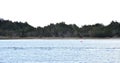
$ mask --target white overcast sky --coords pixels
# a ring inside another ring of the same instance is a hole
[[[26,21],[33,26],[42,26],[42,27],[51,23],[57,23],[63,21],[67,23],[68,24],[77,24],[79,26],[86,25],[84,24],[89,24],[102,23],[106,25],[110,23],[112,20],[116,20],[120,22],[120,0],[0,0],[0,17],[4,19],[7,19],[15,21],[20,21],[24,22]]]

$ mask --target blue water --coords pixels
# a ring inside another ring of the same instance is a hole
[[[30,39],[21,39],[17,40],[0,40],[0,63],[120,63],[120,40],[118,39],[86,39],[69,39],[59,40],[61,39],[54,40]]]

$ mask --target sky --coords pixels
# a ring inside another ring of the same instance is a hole
[[[75,24],[79,26],[80,27],[84,25],[99,23],[104,23],[102,24],[107,25],[113,20],[120,22],[120,1],[118,0],[0,0],[0,18],[7,19],[14,21],[28,22],[31,25],[35,27],[40,26],[42,27],[51,24],[49,23],[54,23],[65,22],[67,24]]]

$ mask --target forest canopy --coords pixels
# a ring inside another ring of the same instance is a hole
[[[67,37],[82,37],[80,38],[85,37],[101,37],[99,38],[106,37],[120,37],[120,23],[116,21],[111,21],[111,23],[110,24],[106,26],[102,24],[98,23],[91,25],[85,25],[81,27],[79,27],[75,24],[69,24],[69,25],[64,22],[57,23],[55,24],[51,24],[44,27],[34,27],[30,25],[26,22],[25,23],[21,22],[14,22],[10,20],[8,20],[0,19],[0,37],[64,37],[62,38]]]

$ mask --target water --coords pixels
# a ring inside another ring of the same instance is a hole
[[[65,40],[49,40],[31,39],[23,39],[21,40],[0,40],[0,63],[120,63],[120,40],[118,39],[113,39],[115,40],[109,39],[87,39],[71,40],[73,39]]]

